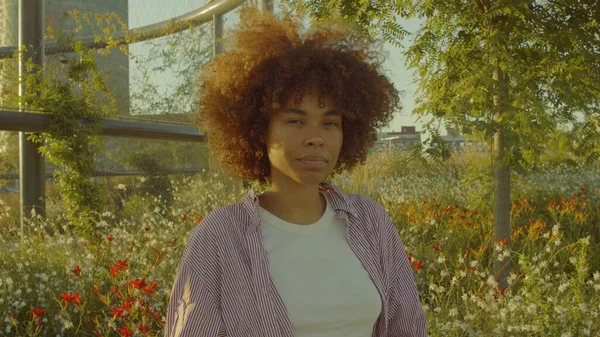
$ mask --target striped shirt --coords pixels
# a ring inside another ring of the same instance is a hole
[[[251,190],[239,203],[214,210],[198,225],[190,233],[171,293],[165,328],[165,337],[215,337],[219,336],[238,337],[293,337],[293,330],[283,302],[270,277],[267,254],[263,246],[260,229],[259,202],[256,192]],[[382,311],[375,324],[373,337],[426,337],[425,314],[420,303],[412,269],[395,227],[385,210],[377,202],[356,194],[345,194],[333,185],[322,183],[320,188],[327,192],[336,216],[347,221],[347,242],[367,271],[382,298]]]

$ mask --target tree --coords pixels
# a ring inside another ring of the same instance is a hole
[[[332,12],[345,13],[343,17],[358,24],[360,28],[386,38],[385,27],[373,23],[390,17],[389,13],[380,14],[385,7],[397,16],[422,19],[423,23],[410,47],[404,49],[409,66],[416,71],[419,87],[418,106],[414,113],[435,117],[426,127],[435,131],[432,124],[441,120],[467,134],[483,132],[493,145],[495,186],[494,195],[494,240],[510,246],[510,193],[511,169],[523,164],[523,151],[539,147],[558,126],[580,122],[582,133],[582,152],[586,151],[584,145],[598,142],[593,137],[598,134],[600,84],[600,3],[595,0],[554,0],[546,1],[528,0],[444,0],[366,1],[362,0],[290,1],[294,6],[308,9],[313,17],[324,18]],[[507,288],[506,278],[511,269],[509,260],[498,255],[494,260],[494,270],[502,288]],[[374,15],[365,16],[365,11]]]

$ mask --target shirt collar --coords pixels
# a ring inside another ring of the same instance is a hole
[[[331,205],[337,216],[340,217],[340,210],[356,217],[357,213],[349,197],[335,186],[325,182],[323,182],[318,185],[320,190],[328,193]],[[260,222],[259,211],[259,201],[257,192],[253,189],[250,189],[240,202],[246,212],[251,215],[252,222],[248,225],[247,231],[253,231],[257,229]]]

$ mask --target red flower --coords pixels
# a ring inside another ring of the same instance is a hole
[[[133,335],[133,332],[129,330],[129,328],[126,324],[125,328],[120,328],[118,329],[121,334],[122,337],[128,337]]]
[[[141,289],[145,288],[148,284],[145,280],[144,278],[140,279],[138,277],[138,279],[131,281],[130,280],[130,284],[134,286],[135,288],[140,289]]]
[[[442,250],[440,247],[440,245],[438,242],[433,248],[434,253],[439,252],[443,251]]]
[[[117,263],[110,267],[110,273],[115,276],[119,275],[118,274],[118,271],[122,271],[125,270],[128,265],[127,260],[117,260]]]
[[[60,294],[61,298],[62,297],[66,304],[74,303],[75,305],[79,307],[80,305],[79,293],[77,292],[74,293],[70,292],[67,294]]]
[[[36,307],[32,308],[34,309],[28,311],[28,312],[32,312],[33,316],[33,320],[35,320],[41,317],[46,311],[45,309],[39,309]]]
[[[502,247],[506,247],[507,245],[507,241],[505,239],[501,238],[501,240],[500,238],[498,242]]]
[[[125,270],[128,265],[127,260],[117,260],[117,262],[114,266],[117,270],[121,271]]]
[[[126,299],[125,303],[124,304],[120,306],[116,306],[113,310],[108,313],[112,315],[113,315],[115,319],[121,317],[124,313],[125,311],[129,312],[131,308],[131,303],[129,299]]]
[[[182,215],[182,220],[185,221],[187,220],[187,215],[185,214]]]
[[[114,237],[111,233],[107,238],[108,241],[111,242],[114,240]]]
[[[198,217],[197,219],[197,223],[199,223],[204,219],[202,217]]]
[[[144,335],[149,335],[153,332],[152,331],[151,325],[144,325],[140,323],[140,324],[137,325],[137,327],[140,333]]]
[[[417,261],[419,262],[414,263],[413,266],[416,270],[421,270],[422,268],[422,261]]]
[[[156,290],[157,286],[158,286],[158,282],[156,281],[154,281],[150,287],[143,288],[142,291],[144,291],[148,296],[152,296]]]
[[[157,321],[160,324],[158,325],[164,326],[166,322],[162,320],[161,319],[161,313],[162,312],[158,311],[154,313],[154,315],[153,319]]]
[[[81,269],[80,269],[79,265],[76,265],[75,269],[71,271],[77,276],[80,276]]]

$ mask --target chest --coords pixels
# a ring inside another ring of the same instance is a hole
[[[303,331],[347,328],[351,332],[369,329],[374,330],[373,336],[380,336],[385,329],[386,303],[384,272],[381,264],[380,247],[375,238],[363,233],[354,233],[351,227],[344,227],[343,231],[320,236],[322,240],[307,238],[302,240],[289,236],[266,235],[261,231],[230,247],[223,247],[227,253],[222,255],[223,275],[221,302],[224,320],[229,336],[261,336],[294,337],[304,336]],[[366,333],[359,333],[355,336],[372,336]]]

